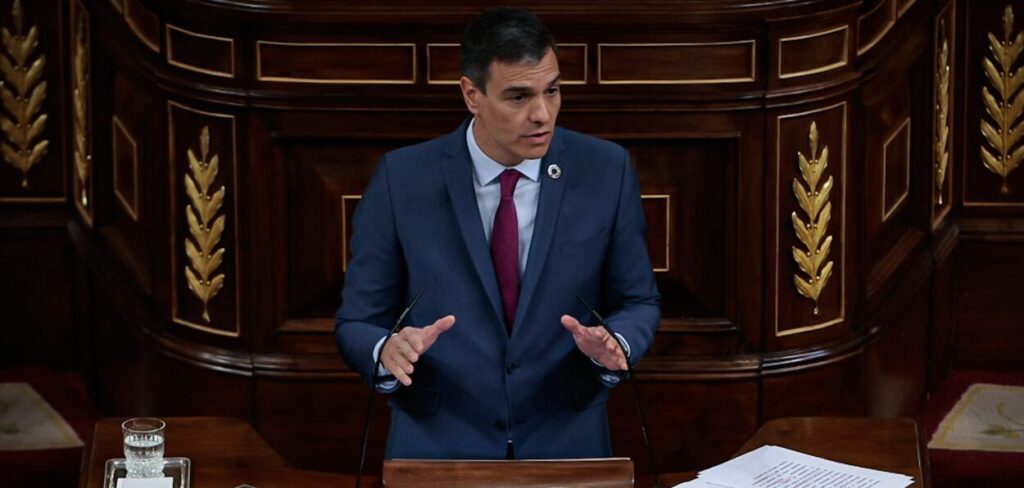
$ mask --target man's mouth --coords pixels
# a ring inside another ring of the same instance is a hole
[[[548,131],[542,131],[528,134],[524,137],[530,142],[536,144],[541,144],[546,142],[551,133]]]

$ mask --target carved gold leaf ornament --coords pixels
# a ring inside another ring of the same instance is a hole
[[[89,207],[88,186],[89,169],[91,161],[88,144],[88,96],[89,92],[88,79],[89,50],[86,34],[88,26],[84,12],[80,12],[77,22],[73,64],[73,96],[74,166],[80,189],[80,202],[83,207]]]
[[[1019,165],[1024,157],[1024,146],[1014,149],[1024,135],[1024,122],[1018,122],[1024,109],[1024,95],[1020,90],[1024,82],[1024,69],[1012,70],[1024,46],[1024,31],[1013,35],[1014,17],[1012,6],[1006,5],[1003,17],[1003,41],[998,40],[992,32],[988,34],[990,53],[995,62],[989,58],[983,58],[983,66],[985,74],[996,93],[994,96],[987,86],[982,88],[982,96],[988,116],[996,123],[995,127],[986,119],[981,119],[981,131],[992,152],[982,144],[980,149],[982,161],[986,168],[1002,177],[1001,193],[1010,194],[1007,178]]]
[[[944,183],[949,160],[948,139],[950,131],[949,118],[950,94],[950,79],[949,42],[944,21],[940,21],[940,27],[942,38],[937,72],[936,107],[935,174],[935,182],[938,198],[938,206],[943,205],[943,197]]]
[[[31,59],[38,44],[38,28],[33,26],[24,34],[24,15],[20,0],[14,0],[11,12],[15,30],[13,34],[7,27],[0,28],[0,36],[5,52],[0,57],[0,100],[7,114],[0,114],[0,127],[6,138],[0,145],[0,151],[7,162],[22,173],[21,187],[29,188],[28,172],[47,152],[49,141],[45,139],[36,141],[43,132],[47,118],[46,113],[40,113],[46,94],[47,82],[42,80],[45,64],[45,54]]]
[[[208,302],[220,292],[224,285],[225,275],[221,274],[211,277],[223,262],[224,248],[214,249],[219,243],[226,224],[226,216],[217,214],[223,205],[227,187],[223,186],[211,194],[210,189],[219,171],[219,158],[216,154],[209,158],[209,149],[210,139],[208,126],[203,126],[200,137],[200,157],[198,158],[190,147],[187,152],[190,173],[186,173],[184,181],[186,193],[191,203],[186,206],[186,214],[190,235],[185,240],[185,251],[190,263],[184,268],[189,288],[204,304],[203,318],[207,323],[212,322],[208,310]]]
[[[806,217],[806,221],[795,210],[791,215],[792,224],[797,238],[804,247],[792,246],[793,258],[804,276],[799,273],[794,274],[794,283],[797,290],[801,295],[814,301],[814,316],[820,315],[818,299],[828,282],[833,270],[833,261],[827,261],[833,239],[831,235],[826,235],[831,216],[832,205],[829,199],[834,182],[832,175],[818,188],[828,166],[829,151],[826,145],[818,154],[818,139],[819,135],[816,123],[812,121],[809,134],[810,150],[810,160],[801,152],[797,152],[800,177],[793,180],[793,191],[800,208]]]

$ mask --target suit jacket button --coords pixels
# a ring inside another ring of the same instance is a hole
[[[508,376],[512,374],[517,370],[519,366],[515,363],[509,363],[506,368],[506,372]]]

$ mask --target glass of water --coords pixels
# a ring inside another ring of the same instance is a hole
[[[127,474],[127,478],[151,478],[163,476],[164,435],[166,425],[163,420],[156,418],[133,418],[122,422],[123,440]]]

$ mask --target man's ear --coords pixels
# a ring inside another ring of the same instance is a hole
[[[475,115],[478,113],[479,106],[479,102],[478,98],[484,95],[469,78],[463,75],[460,79],[460,86],[465,103],[469,112]]]

